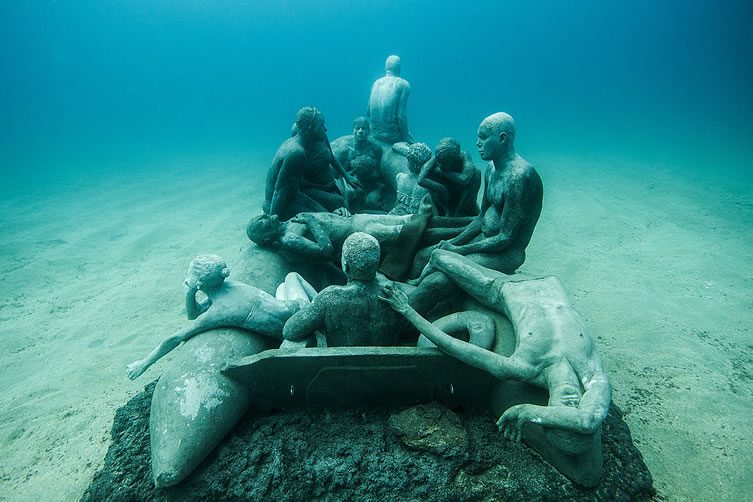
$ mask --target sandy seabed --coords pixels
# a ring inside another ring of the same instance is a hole
[[[115,169],[103,174],[68,179],[54,185],[4,191],[0,206],[0,383],[0,500],[78,500],[104,459],[114,411],[161,373],[168,361],[162,360],[134,383],[125,378],[125,367],[185,323],[181,285],[189,260],[199,253],[216,252],[232,262],[245,242],[245,222],[260,211],[266,165],[238,155],[225,158],[157,158],[145,165]],[[614,401],[622,408],[635,440],[653,474],[659,494],[669,500],[742,500],[753,494],[753,238],[753,180],[689,171],[682,165],[658,162],[635,163],[617,158],[587,158],[548,154],[529,157],[544,178],[546,202],[522,272],[559,275],[593,332],[614,386]]]

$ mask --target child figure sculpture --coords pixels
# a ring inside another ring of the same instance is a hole
[[[162,342],[147,356],[128,365],[127,374],[130,379],[135,379],[158,360],[183,342],[202,332],[221,327],[237,327],[282,340],[282,329],[286,321],[303,306],[308,304],[316,294],[315,289],[296,273],[292,272],[287,275],[284,283],[277,288],[275,297],[260,289],[238,281],[226,280],[229,274],[229,270],[224,261],[219,255],[199,255],[190,263],[185,284],[186,315],[193,322]],[[195,296],[199,290],[208,297],[200,303]]]

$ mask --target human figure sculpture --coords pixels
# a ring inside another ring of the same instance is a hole
[[[520,441],[525,423],[533,423],[574,433],[593,434],[599,430],[609,410],[611,399],[611,387],[600,356],[594,349],[590,331],[577,311],[573,307],[560,280],[553,276],[525,279],[517,275],[508,275],[480,266],[467,257],[443,250],[435,250],[431,259],[432,265],[480,303],[506,315],[512,323],[516,336],[515,350],[511,356],[505,357],[451,337],[419,315],[409,304],[405,293],[388,285],[383,288],[382,299],[399,312],[425,336],[445,352],[500,379],[520,380],[549,390],[548,405],[518,404],[507,409],[496,423],[506,438]]]
[[[308,337],[316,330],[323,330],[329,347],[340,346],[388,346],[397,344],[403,321],[402,317],[378,298],[385,280],[378,278],[376,274],[380,258],[380,246],[376,238],[363,232],[356,232],[349,236],[342,245],[342,268],[348,278],[346,286],[330,286],[321,291],[310,304],[292,316],[285,325],[283,335],[285,340],[298,341]]]
[[[481,173],[475,166],[470,155],[466,151],[461,151],[459,143],[454,138],[442,138],[435,148],[435,153],[429,161],[424,164],[418,177],[418,184],[429,190],[439,215],[448,216],[476,216],[479,212],[477,198],[481,184]]]
[[[398,173],[396,176],[396,202],[389,214],[401,215],[410,214],[418,214],[421,210],[424,199],[430,208],[431,204],[431,198],[429,190],[419,185],[419,174],[423,166],[431,157],[431,150],[425,143],[414,143],[403,148],[408,161],[409,173]]]
[[[499,112],[485,118],[480,125],[476,144],[481,158],[489,162],[485,174],[485,184],[480,212],[471,224],[458,236],[439,244],[439,248],[467,256],[477,264],[505,273],[512,273],[524,263],[525,249],[529,243],[542,209],[543,185],[540,177],[531,164],[517,154],[514,145],[516,130],[514,120],[509,114]],[[445,298],[452,294],[455,285],[441,272],[433,269],[430,262],[416,281],[418,288],[411,298],[411,305],[423,314],[441,298]]]
[[[411,88],[408,81],[400,77],[401,63],[399,56],[390,55],[385,62],[385,76],[376,80],[372,86],[368,103],[367,116],[371,123],[373,135],[377,140],[382,141],[390,145],[402,141],[413,142],[412,138],[409,132],[407,121],[407,103]]]
[[[316,295],[315,289],[299,275],[293,272],[287,275],[285,282],[278,287],[277,298],[260,289],[238,281],[226,280],[230,272],[222,257],[215,255],[199,255],[191,262],[184,282],[186,314],[191,323],[163,341],[147,356],[128,365],[127,374],[130,379],[135,379],[162,357],[174,349],[181,343],[200,333],[216,328],[225,327],[237,327],[274,338],[281,339],[284,324],[289,318]],[[197,291],[202,291],[206,296],[205,300],[197,301]]]
[[[331,261],[337,258],[347,237],[356,232],[366,232],[378,240],[382,245],[389,246],[396,242],[404,228],[410,229],[409,233],[414,238],[420,239],[422,246],[428,246],[458,234],[473,220],[469,218],[448,218],[438,217],[430,219],[422,234],[416,235],[413,227],[414,219],[412,215],[358,214],[339,213],[302,213],[287,221],[283,221],[275,215],[262,214],[251,219],[247,227],[247,235],[249,239],[261,246],[271,248],[289,261]]]
[[[278,215],[282,219],[286,220],[303,211],[332,211],[346,204],[335,182],[334,169],[349,183],[359,184],[354,177],[347,173],[335,159],[330,147],[323,116],[315,107],[304,107],[298,111],[292,136],[283,142],[276,153],[267,175],[263,209],[265,213]]]
[[[343,167],[357,179],[362,188],[346,191],[346,198],[348,202],[348,208],[353,212],[363,209],[370,210],[383,210],[383,199],[386,186],[381,177],[380,168],[382,157],[382,148],[377,142],[370,138],[370,125],[367,117],[357,117],[353,123],[352,135],[345,136],[335,139],[332,143],[332,149],[336,159]]]

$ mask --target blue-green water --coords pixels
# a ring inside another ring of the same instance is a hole
[[[352,118],[364,112],[371,82],[382,75],[385,56],[394,53],[402,56],[403,76],[413,84],[408,123],[415,137],[431,144],[444,135],[454,135],[470,149],[479,120],[495,111],[508,111],[519,124],[519,149],[523,152],[599,153],[691,161],[701,167],[747,170],[753,163],[753,3],[743,0],[559,2],[481,1],[464,6],[452,1],[220,1],[40,1],[3,3],[0,7],[0,165],[10,183],[16,175],[65,176],[65,171],[91,168],[106,160],[148,157],[155,151],[195,152],[252,151],[272,155],[300,106],[315,105],[324,112],[332,138],[348,132]]]

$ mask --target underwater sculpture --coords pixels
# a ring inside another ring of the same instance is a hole
[[[353,122],[352,135],[343,136],[332,141],[332,150],[336,159],[344,168],[355,176],[362,188],[349,190],[344,190],[349,209],[353,212],[357,212],[363,209],[374,210],[386,210],[384,199],[386,186],[381,177],[380,166],[383,154],[381,146],[370,137],[370,125],[367,117],[357,117]]]
[[[274,250],[291,262],[310,261],[329,261],[336,260],[347,237],[356,232],[364,232],[374,237],[381,245],[390,246],[396,243],[401,234],[425,247],[459,234],[473,219],[466,218],[433,217],[427,222],[409,215],[357,214],[337,212],[335,213],[302,213],[287,221],[283,221],[275,215],[262,214],[252,218],[247,227],[247,237],[258,245]]]
[[[425,336],[443,351],[502,380],[520,380],[548,390],[549,398],[547,406],[520,404],[508,408],[496,423],[507,438],[517,441],[524,439],[533,441],[541,449],[543,440],[547,442],[544,448],[567,448],[572,435],[579,440],[584,436],[593,436],[597,439],[611,403],[611,387],[600,356],[594,349],[592,336],[579,313],[574,309],[561,282],[554,276],[527,279],[516,275],[508,275],[478,265],[468,258],[445,250],[435,250],[430,263],[478,302],[503,314],[512,322],[516,336],[515,352],[506,357],[451,337],[419,315],[409,304],[407,294],[391,285],[385,285],[381,298],[399,312]],[[580,468],[586,471],[572,474],[588,485],[597,482],[601,467],[600,456],[596,455],[591,465]],[[544,428],[544,438],[525,435],[525,424],[536,424]]]
[[[309,337],[315,330],[323,330],[328,346],[336,347],[345,346],[388,346],[398,344],[403,319],[378,299],[381,286],[385,283],[377,275],[380,259],[380,245],[376,238],[364,232],[356,232],[347,237],[342,246],[342,267],[348,278],[346,286],[331,286],[324,289],[314,298],[313,302],[294,314],[285,324],[283,332],[284,339],[296,341]]]
[[[481,185],[481,173],[475,166],[469,153],[461,150],[457,140],[448,137],[440,140],[435,148],[435,153],[432,157],[421,169],[418,179],[418,184],[429,190],[439,215],[447,216],[476,216],[479,212],[477,198]]]
[[[393,145],[395,149],[401,149],[408,161],[408,173],[400,173],[396,174],[396,202],[389,214],[399,215],[412,214],[416,214],[420,212],[422,207],[422,201],[431,206],[433,211],[433,203],[430,204],[431,198],[429,190],[419,185],[419,174],[423,166],[431,157],[431,150],[425,143],[414,143],[410,145],[400,144]]]
[[[478,128],[477,148],[482,159],[489,162],[485,174],[485,183],[480,213],[460,235],[442,243],[437,247],[467,256],[479,265],[505,273],[512,273],[525,262],[525,251],[541,213],[543,198],[543,187],[541,179],[531,164],[517,154],[514,144],[516,132],[514,120],[509,114],[499,112],[485,118]],[[416,282],[418,288],[411,298],[411,305],[419,312],[424,313],[440,299],[450,296],[454,288],[452,281],[443,273],[427,265]]]
[[[226,280],[230,272],[224,260],[219,255],[199,255],[191,261],[184,284],[186,315],[192,323],[164,340],[147,356],[128,365],[127,376],[131,379],[137,378],[153,364],[180,344],[200,333],[221,327],[237,327],[275,338],[281,339],[284,324],[289,318],[316,295],[314,288],[295,272],[289,273],[278,289],[277,298],[260,289],[238,281]],[[198,291],[204,292],[208,298],[202,302],[197,302],[196,298]]]
[[[373,134],[376,139],[391,145],[395,143],[404,141],[409,142],[413,141],[408,129],[407,118],[407,103],[411,88],[408,81],[400,77],[401,67],[400,57],[391,54],[385,61],[385,75],[374,82],[372,86],[368,103],[367,116],[371,123]]]
[[[298,111],[294,128],[294,135],[284,141],[277,151],[267,175],[263,208],[265,213],[278,215],[281,219],[286,220],[303,211],[332,211],[345,205],[345,201],[335,182],[335,170],[348,183],[359,186],[358,181],[343,169],[332,153],[321,112],[313,107],[304,107]]]

